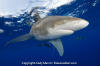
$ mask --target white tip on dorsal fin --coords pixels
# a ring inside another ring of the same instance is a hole
[[[64,51],[62,43],[60,39],[57,39],[55,40],[48,41],[54,45],[52,46],[55,46],[58,51],[61,57],[63,55]]]

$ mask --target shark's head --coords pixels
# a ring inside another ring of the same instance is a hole
[[[77,31],[82,29],[88,26],[89,24],[89,22],[85,20],[81,19],[77,20],[67,23],[70,24],[68,29],[70,29],[74,31]]]
[[[72,18],[68,19],[68,18],[64,20],[63,19],[64,23],[62,24],[57,26],[58,29],[62,29],[67,30],[77,31],[82,29],[88,26],[89,24],[89,22],[83,19],[77,18]]]

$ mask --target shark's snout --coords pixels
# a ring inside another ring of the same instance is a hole
[[[85,20],[80,20],[75,24],[75,28],[74,31],[76,31],[84,28],[88,26],[89,24],[89,22]]]

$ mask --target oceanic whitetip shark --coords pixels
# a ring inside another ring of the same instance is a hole
[[[33,38],[37,40],[43,41],[46,40],[50,42],[54,47],[55,45],[55,47],[58,51],[60,56],[62,56],[64,52],[63,46],[61,41],[60,38],[64,36],[72,35],[74,32],[82,29],[88,26],[89,22],[86,20],[80,18],[65,16],[47,16],[49,17],[44,17],[46,18],[41,19],[33,25],[29,33],[18,37],[8,42],[7,44],[11,44],[17,42],[28,40],[28,39]]]

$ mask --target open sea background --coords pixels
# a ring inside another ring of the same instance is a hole
[[[100,53],[100,1],[98,0],[76,0],[76,1],[68,5],[64,5],[60,6],[55,9],[50,9],[49,11],[45,16],[57,15],[60,16],[72,16],[82,18],[88,20],[90,24],[89,25],[89,26],[82,30],[76,32],[72,35],[63,37],[61,39],[63,44],[64,50],[64,54],[61,58],[58,53],[58,52],[55,47],[48,43],[51,47],[49,48],[45,46],[42,47],[38,45],[40,44],[47,43],[45,42],[35,41],[31,39],[26,41],[13,44],[7,47],[4,47],[5,44],[10,40],[16,37],[27,33],[30,31],[31,25],[27,24],[25,20],[26,18],[23,16],[27,14],[27,12],[19,15],[20,16],[13,17],[10,15],[9,17],[5,16],[0,16],[0,66],[26,66],[20,63],[24,62],[41,62],[39,61],[46,62],[55,62],[53,61],[60,62],[76,62],[79,64],[75,65],[75,66],[99,66],[100,60],[99,61]],[[39,65],[33,65],[36,66],[41,66]],[[74,65],[68,65],[70,66],[74,66]],[[31,23],[34,24],[34,23],[30,21]],[[46,65],[41,65],[44,66],[48,66]],[[62,65],[58,65],[58,66],[62,66]],[[64,65],[64,66],[68,66],[66,65]],[[56,65],[51,65],[54,66]]]

